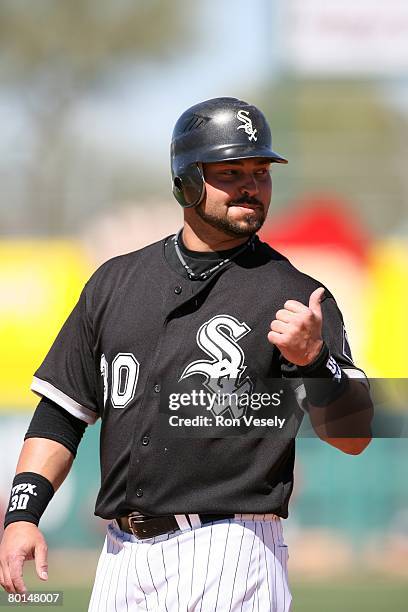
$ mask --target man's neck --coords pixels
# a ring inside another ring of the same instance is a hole
[[[185,220],[183,227],[182,239],[186,248],[192,251],[203,252],[211,252],[232,249],[243,244],[248,241],[249,236],[239,237],[232,237],[217,229],[209,227],[202,231],[197,229],[193,229],[189,223]]]

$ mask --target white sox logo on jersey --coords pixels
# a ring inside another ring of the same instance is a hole
[[[237,118],[244,124],[237,127],[238,130],[243,129],[248,136],[248,141],[257,141],[257,130],[253,128],[252,120],[249,116],[249,111],[241,110],[237,112]]]
[[[239,405],[239,397],[244,394],[250,394],[254,386],[249,376],[242,377],[246,369],[244,352],[237,342],[252,330],[245,322],[239,322],[235,317],[224,314],[214,317],[199,328],[196,338],[198,346],[212,359],[208,360],[198,360],[191,363],[185,368],[181,376],[180,381],[195,374],[202,374],[205,378],[204,385],[209,392],[225,397],[233,395],[229,403],[220,402],[213,405],[212,412],[216,416],[228,410],[232,413],[233,418],[240,418],[244,415],[246,408]]]

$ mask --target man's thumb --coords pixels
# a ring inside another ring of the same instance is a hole
[[[316,315],[321,317],[321,303],[325,290],[323,287],[320,287],[311,293],[309,300],[309,307],[313,312]]]
[[[46,543],[44,541],[37,544],[35,548],[35,563],[36,571],[39,577],[43,580],[48,580],[48,568],[47,553],[48,551]]]

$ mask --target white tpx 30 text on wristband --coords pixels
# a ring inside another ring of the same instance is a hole
[[[22,472],[15,476],[13,482],[8,507],[5,516],[4,529],[12,522],[25,521],[38,525],[40,519],[53,496],[55,491],[50,481],[40,474],[32,472]]]

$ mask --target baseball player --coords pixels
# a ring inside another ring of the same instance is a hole
[[[295,269],[287,259],[256,237],[268,212],[271,196],[271,164],[288,162],[272,149],[271,133],[263,113],[256,107],[235,98],[218,98],[197,104],[183,113],[175,125],[171,146],[172,191],[185,212],[182,230],[138,251],[109,260],[94,273],[34,377],[31,389],[41,397],[25,438],[11,492],[0,553],[0,582],[8,592],[24,592],[23,563],[33,557],[39,578],[47,580],[47,548],[37,523],[70,469],[85,427],[101,418],[100,458],[101,484],[94,513],[109,521],[89,606],[91,612],[111,611],[210,612],[243,611],[288,612],[291,602],[287,573],[288,554],[282,530],[292,489],[296,433],[306,410],[319,437],[347,453],[360,454],[370,441],[371,401],[363,372],[353,363],[341,314],[331,293],[315,280]]]

